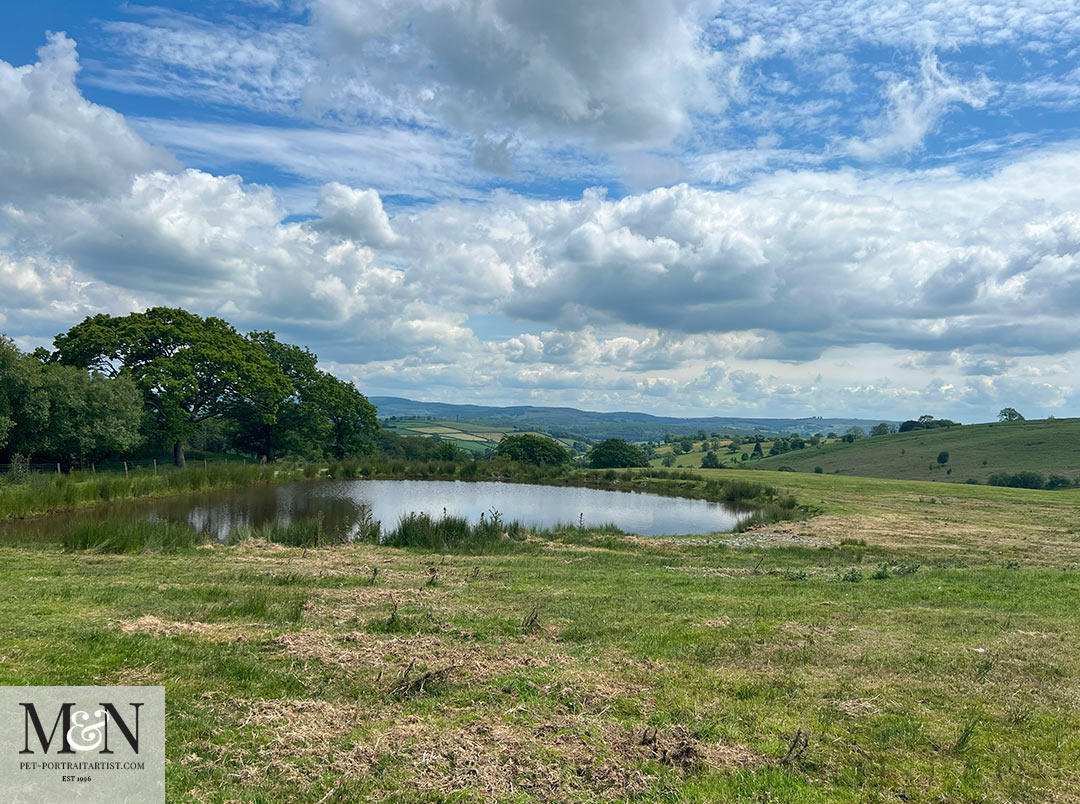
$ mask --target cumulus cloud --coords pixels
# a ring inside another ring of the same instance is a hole
[[[371,189],[360,190],[337,182],[332,182],[323,186],[319,194],[317,209],[320,217],[310,225],[317,231],[324,232],[377,248],[385,248],[401,243],[401,239],[393,230],[378,193]]]
[[[38,51],[38,62],[18,68],[0,60],[0,162],[0,184],[5,202],[52,194],[70,197],[101,196],[123,188],[134,174],[156,167],[175,164],[165,152],[154,149],[138,136],[115,111],[86,101],[74,84],[80,66],[74,42],[61,33],[49,34],[48,43]]]
[[[361,97],[373,90],[390,97],[410,96],[410,107],[443,116],[456,128],[482,132],[495,123],[617,142],[666,142],[685,127],[690,109],[714,107],[718,101],[707,77],[714,59],[702,41],[704,19],[697,8],[685,0],[633,0],[629,3],[604,0],[583,5],[573,0],[558,0],[539,5],[528,0],[482,0],[380,3],[345,0],[312,0],[312,15],[333,77]]]

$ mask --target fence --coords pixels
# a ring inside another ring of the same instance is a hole
[[[129,473],[138,471],[154,473],[176,469],[171,460],[145,459],[123,461],[109,461],[65,468],[58,462],[0,463],[0,474],[5,474],[13,470],[29,472],[63,474],[70,471],[109,472]],[[188,468],[208,468],[210,464],[233,463],[255,463],[253,459],[243,456],[220,456],[210,460],[203,458],[189,458],[187,462]]]

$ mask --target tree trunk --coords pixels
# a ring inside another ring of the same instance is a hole
[[[183,440],[177,440],[174,444],[174,463],[176,467],[183,468],[186,466],[185,453],[185,446]]]

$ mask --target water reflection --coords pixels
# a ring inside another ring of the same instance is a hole
[[[507,520],[518,520],[527,525],[545,527],[582,520],[588,525],[614,523],[627,532],[645,535],[698,534],[729,530],[753,511],[741,506],[655,495],[580,488],[485,482],[362,480],[256,486],[163,499],[110,504],[46,517],[0,523],[0,539],[7,542],[56,541],[75,523],[116,518],[153,518],[185,523],[214,538],[223,539],[240,525],[258,526],[271,522],[287,525],[294,520],[322,516],[325,531],[331,536],[356,534],[360,521],[369,516],[382,522],[384,530],[394,527],[399,517],[414,511],[439,516],[444,512],[474,521],[494,507]]]

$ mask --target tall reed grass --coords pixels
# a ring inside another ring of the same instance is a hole
[[[298,479],[305,475],[299,465],[219,464],[203,467],[194,465],[184,469],[162,469],[158,473],[143,468],[128,474],[77,472],[66,474],[33,474],[21,482],[3,482],[0,486],[0,519],[40,514],[105,502],[249,485]]]
[[[439,553],[483,554],[514,551],[520,548],[525,541],[529,531],[519,521],[503,522],[500,516],[483,517],[478,523],[473,524],[463,517],[448,515],[436,518],[424,513],[411,513],[401,517],[394,528],[381,536],[380,543],[394,547],[416,548]]]

